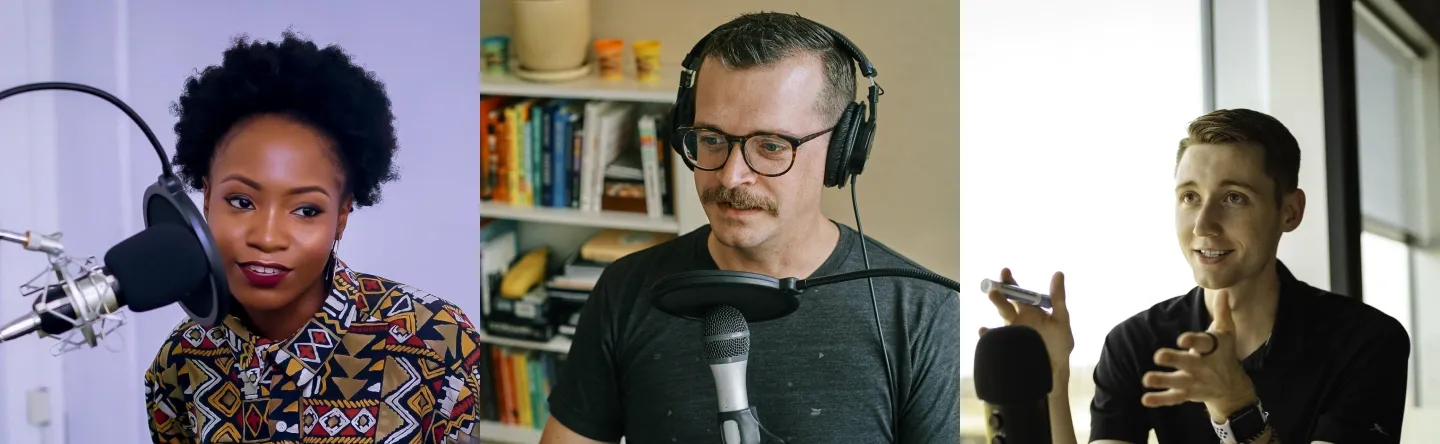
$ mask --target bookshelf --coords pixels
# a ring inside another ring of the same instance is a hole
[[[496,345],[519,348],[559,353],[567,353],[571,345],[571,340],[565,337],[559,336],[547,342],[541,342],[499,337],[488,335],[482,332],[481,337],[482,342]]]
[[[505,444],[538,444],[542,436],[542,430],[486,421],[480,423],[480,435],[482,443]]]
[[[602,229],[617,229],[680,235],[709,223],[694,190],[693,178],[684,162],[671,152],[666,154],[672,213],[654,217],[641,213],[609,210],[589,211],[573,208],[524,205],[513,205],[507,202],[483,201],[480,208],[482,218],[512,220],[518,224],[518,254],[543,246],[550,248],[552,258],[569,256],[587,238]],[[504,75],[482,74],[480,82],[481,98],[495,96],[625,102],[646,105],[662,105],[674,103],[679,66],[662,67],[660,80],[653,83],[637,82],[629,71],[625,79],[610,81],[600,79],[593,75],[573,81],[552,83],[536,83]],[[497,444],[534,444],[540,442],[541,430],[535,428],[482,420],[480,427],[481,442]],[[559,336],[547,342],[527,341],[482,334],[481,341],[489,345],[567,355],[572,344],[567,337]],[[483,272],[482,285],[491,286]]]
[[[526,222],[546,223],[580,227],[609,228],[643,231],[674,233],[679,232],[679,222],[675,216],[665,216],[654,218],[638,213],[615,211],[585,212],[567,208],[527,207],[518,207],[503,203],[489,202],[482,202],[481,211],[482,217],[508,219]]]
[[[481,79],[480,86],[483,95],[493,95],[600,100],[608,100],[647,103],[673,103],[677,93],[679,65],[660,67],[661,79],[653,83],[638,82],[630,73],[624,79],[610,80],[603,80],[594,75],[567,82],[547,83],[538,83],[516,78],[510,75],[483,74]]]
[[[693,178],[684,173],[689,171],[685,163],[672,153],[666,153],[672,177],[669,187],[672,196],[673,214],[655,218],[639,213],[616,211],[585,211],[569,208],[533,207],[519,207],[500,202],[482,201],[481,216],[487,218],[496,218],[576,227],[609,228],[680,234],[690,231],[708,223],[694,191]],[[506,75],[483,73],[480,81],[481,97],[501,96],[555,99],[599,100],[645,104],[670,104],[674,102],[678,79],[679,65],[662,67],[660,80],[652,83],[638,82],[631,73],[619,80],[602,80],[593,74],[573,81],[546,83],[533,82]]]

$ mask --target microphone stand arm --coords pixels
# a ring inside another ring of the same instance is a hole
[[[937,274],[921,270],[898,268],[876,268],[805,279],[791,277],[779,279],[780,290],[790,295],[800,295],[805,289],[860,279],[879,277],[907,277],[926,281],[946,287],[958,293],[961,289],[959,283]]]
[[[64,248],[59,241],[61,234],[57,233],[49,236],[38,234],[32,231],[20,232],[16,232],[5,230],[0,230],[0,240],[9,241],[19,244],[27,250],[45,253],[49,256],[63,255]]]
[[[163,174],[167,176],[172,175],[172,168],[167,161],[165,152],[157,137],[151,129],[141,118],[137,112],[115,96],[97,88],[82,84],[67,82],[41,82],[21,85],[0,91],[0,100],[24,93],[49,90],[59,90],[83,93],[100,98],[117,107],[136,124],[149,142],[160,160]]]

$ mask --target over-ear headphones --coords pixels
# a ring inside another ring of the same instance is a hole
[[[876,128],[876,105],[883,90],[876,82],[877,71],[862,52],[845,36],[827,26],[811,21],[817,26],[825,30],[837,43],[836,47],[857,63],[859,72],[870,81],[868,102],[853,102],[847,105],[836,124],[827,150],[824,183],[826,187],[842,188],[848,179],[861,173],[868,158]],[[702,54],[706,44],[713,35],[713,31],[700,39],[683,59],[678,94],[665,125],[666,137],[673,151],[683,159],[691,170],[696,166],[685,156],[682,135],[676,134],[678,128],[694,124],[694,91],[699,70],[704,58]]]

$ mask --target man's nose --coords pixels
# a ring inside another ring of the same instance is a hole
[[[720,176],[721,184],[727,188],[732,188],[742,185],[753,183],[756,175],[749,166],[744,157],[744,147],[739,143],[731,143],[730,148],[729,156],[725,164],[720,170],[715,172]]]

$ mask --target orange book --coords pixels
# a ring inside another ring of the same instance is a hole
[[[508,358],[508,353],[501,347],[492,347],[492,363],[494,367],[498,389],[496,393],[500,422],[506,424],[518,424],[518,416],[513,399],[513,379],[511,373],[512,367]]]
[[[502,171],[506,170],[503,157],[505,150],[500,148],[504,139],[501,124],[503,120],[503,107],[507,101],[506,97],[493,96],[482,99],[480,103],[480,124],[481,192],[482,200],[506,201],[508,197],[505,189]]]

